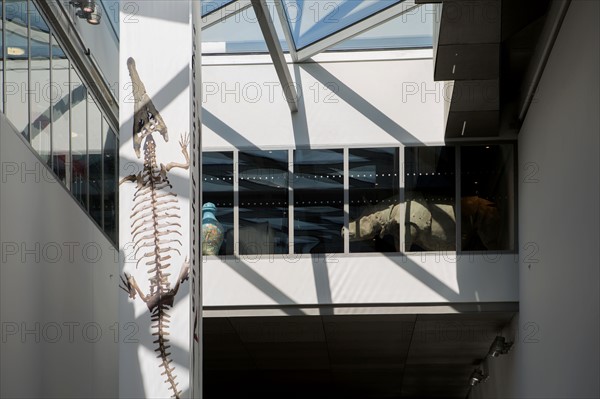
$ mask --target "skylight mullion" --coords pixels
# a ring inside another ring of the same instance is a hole
[[[388,21],[393,18],[409,12],[420,5],[415,4],[414,0],[406,0],[401,2],[376,13],[361,20],[315,42],[303,48],[297,50],[297,57],[299,62],[306,60],[315,55],[330,48],[335,45],[354,36],[358,35]]]
[[[246,9],[251,7],[251,0],[234,0],[202,16],[201,22],[202,30],[204,30],[216,24],[224,21],[231,17],[236,15]]]

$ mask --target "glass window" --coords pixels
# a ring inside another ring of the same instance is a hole
[[[30,62],[30,87],[29,96],[31,117],[30,136],[30,141],[32,146],[43,160],[49,165],[51,165],[51,140],[50,75],[50,34],[48,26],[35,6],[31,4],[29,13],[30,35],[30,49],[31,53]]]
[[[294,199],[294,247],[295,253],[343,253],[344,249],[342,230],[344,223],[344,205],[343,150],[298,150],[294,152],[294,177],[293,181]]]
[[[229,4],[234,2],[236,0],[202,0],[201,4],[202,12],[201,10],[202,16],[205,16],[216,11],[221,8]]]
[[[71,115],[72,119],[71,124],[71,171],[72,176],[71,183],[71,191],[75,198],[87,209],[88,175],[87,150],[87,109],[86,105],[87,91],[76,71],[72,67],[71,72]]]
[[[118,185],[117,167],[118,155],[117,137],[106,121],[107,120],[103,120],[103,145],[102,149],[103,153],[103,171],[104,193],[103,197],[104,205],[104,211],[103,215],[104,219],[104,230],[109,237],[116,243],[117,239],[117,229],[118,207],[117,199]]]
[[[65,184],[67,188],[70,188],[71,177],[69,160],[70,158],[70,93],[69,74],[70,68],[69,61],[53,35],[52,38],[52,83],[50,92],[52,109],[52,153],[53,159],[52,166],[57,178]]]
[[[7,0],[5,6],[5,95],[5,113],[7,117],[18,131],[29,141],[28,70],[28,62],[29,52],[27,14],[28,1],[21,1]]]
[[[332,47],[331,50],[360,50],[410,48],[432,47],[433,43],[433,26],[435,15],[433,4],[424,4],[361,34],[346,40]]]
[[[109,22],[117,38],[119,37],[120,19],[120,0],[101,0],[101,4],[103,8],[103,12],[104,20]],[[131,12],[131,3],[129,3],[127,11]]]
[[[455,158],[454,147],[416,147],[405,149],[405,199],[406,203],[405,220],[405,241],[404,250],[409,251],[456,251],[455,185]]]
[[[102,148],[102,115],[93,97],[89,94],[88,98],[87,115],[88,142],[87,146],[89,179],[89,212],[93,219],[102,227],[103,223],[102,211],[103,207],[103,182],[102,173],[103,169],[102,164],[103,155]]]
[[[467,146],[461,147],[461,246],[463,251],[494,250],[514,250],[514,183],[513,144],[507,144],[503,145]]]
[[[233,233],[234,217],[234,163],[233,152],[207,152],[202,154],[203,170],[203,203],[211,202],[216,205],[217,210],[215,215],[218,221],[223,225],[224,233],[224,240],[219,251],[219,255],[232,255],[234,252],[234,237]]]
[[[400,218],[399,199],[399,148],[373,148],[371,149],[350,149],[349,154],[349,218],[350,252],[392,252],[399,251]]]
[[[324,0],[301,1],[297,0],[284,0],[284,5],[295,45],[297,49],[303,48],[333,34],[385,9],[401,2],[401,0],[366,0],[362,1],[348,0],[322,1]]]
[[[253,254],[280,254],[289,252],[288,241],[288,151],[252,151],[239,153],[239,251],[240,255]]]
[[[233,53],[245,53],[268,52],[267,46],[261,30],[253,7],[249,7],[223,21],[216,24],[202,31],[202,49],[204,54]],[[278,14],[272,1],[268,1],[267,5],[283,50],[287,52],[288,48]]]

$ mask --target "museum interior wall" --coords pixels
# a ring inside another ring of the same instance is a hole
[[[118,332],[118,251],[110,241],[76,202],[63,185],[25,143],[1,113],[0,153],[3,167],[2,187],[0,191],[2,254],[0,273],[2,340],[0,366],[1,371],[0,391],[2,397],[116,397],[118,393],[118,346],[114,339]]]
[[[291,114],[273,68],[267,56],[204,57],[203,92],[203,201],[216,204],[216,216],[224,227],[224,238],[218,254],[205,258],[205,307],[247,306],[496,302],[518,302],[514,222],[514,143],[507,141],[474,145],[444,146],[443,119],[449,93],[443,82],[433,82],[432,51],[419,49],[378,53],[343,53],[318,55],[312,62],[289,66],[299,90],[299,111]],[[462,204],[462,234],[457,241],[457,203]],[[462,169],[464,178],[457,184],[457,170]]]
[[[572,1],[519,136],[519,231],[521,254],[519,277],[520,312],[506,332],[506,336],[513,336],[516,344],[510,354],[490,361],[490,378],[474,388],[472,398],[590,398],[600,396],[599,373],[600,358],[599,335],[599,240],[599,134],[599,73],[598,27],[599,3],[586,1]]]

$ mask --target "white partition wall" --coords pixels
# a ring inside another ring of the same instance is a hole
[[[191,51],[191,33],[189,25],[189,2],[150,1],[136,3],[135,23],[122,23],[120,31],[120,51],[119,68],[122,87],[120,103],[120,178],[125,180],[120,186],[120,248],[124,255],[121,272],[128,273],[124,283],[131,296],[121,290],[119,299],[121,323],[133,329],[131,339],[120,343],[120,396],[130,398],[153,397],[189,397],[189,281],[184,281],[189,251],[189,173],[185,162],[189,152],[190,104],[189,84]],[[133,22],[132,17],[123,8],[120,20]],[[143,301],[142,294],[149,296]]]
[[[600,6],[597,2],[573,1],[569,7],[519,136],[519,235],[524,254],[521,258],[519,270],[520,289],[520,313],[504,333],[515,340],[515,345],[510,354],[490,361],[490,379],[473,390],[473,398],[591,398],[600,396],[600,383],[597,377],[600,372],[599,267],[599,160],[598,156],[600,120],[597,110],[600,106],[599,88],[600,84],[599,74],[600,62],[598,17]]]
[[[447,84],[433,81],[432,50],[417,49],[385,52],[327,53],[316,56],[313,61],[288,66],[299,91],[299,111],[291,114],[274,68],[266,56],[205,56],[203,69],[204,129],[203,148],[206,154],[226,154],[206,158],[204,162],[231,164],[231,202],[222,215],[229,227],[234,226],[229,239],[235,243],[221,252],[227,256],[205,258],[204,266],[204,305],[210,310],[239,307],[320,306],[362,306],[426,304],[493,303],[518,301],[518,256],[513,244],[508,252],[464,252],[453,250],[404,254],[405,250],[384,252],[354,250],[353,242],[344,242],[344,249],[319,253],[298,253],[302,225],[298,221],[297,203],[284,209],[280,219],[287,236],[283,238],[290,249],[266,248],[261,255],[254,251],[238,256],[242,240],[244,217],[260,218],[259,212],[242,209],[248,198],[248,185],[243,185],[249,174],[245,158],[261,152],[285,167],[260,170],[268,175],[250,178],[273,179],[276,185],[289,174],[291,194],[280,198],[274,190],[269,204],[286,204],[299,195],[294,186],[294,150],[343,150],[345,165],[339,166],[340,176],[326,176],[333,179],[361,169],[352,165],[361,148],[397,150],[392,169],[401,176],[395,195],[404,198],[404,149],[410,146],[444,146],[444,110],[449,97]],[[340,195],[347,207],[342,212],[348,220],[356,199],[351,184],[344,182],[347,198]],[[210,185],[214,175],[206,175],[204,183]],[[275,231],[275,248],[280,241]],[[510,177],[509,187],[514,186],[514,178]],[[405,207],[400,212],[404,222]],[[514,199],[513,190],[508,195]]]

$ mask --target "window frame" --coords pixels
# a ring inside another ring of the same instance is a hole
[[[260,148],[259,151],[273,151],[284,150],[288,151],[289,163],[289,182],[293,181],[294,166],[293,161],[294,150],[307,150],[334,149],[343,151],[344,175],[344,249],[344,253],[295,253],[294,248],[294,194],[292,184],[288,184],[289,195],[288,208],[288,215],[292,222],[288,224],[289,252],[285,254],[264,254],[265,259],[283,258],[288,260],[298,259],[303,256],[326,258],[331,255],[343,257],[355,257],[376,256],[381,254],[376,252],[350,252],[348,228],[349,224],[349,153],[351,149],[374,148],[394,148],[399,150],[398,167],[400,172],[398,177],[400,212],[399,234],[400,240],[400,251],[386,252],[390,256],[404,255],[432,255],[439,256],[443,253],[447,253],[453,256],[483,254],[484,256],[508,254],[515,254],[519,253],[518,240],[518,196],[517,141],[512,139],[508,140],[501,140],[448,142],[434,147],[454,147],[455,177],[455,198],[456,242],[455,251],[408,251],[404,248],[406,231],[405,224],[406,217],[405,178],[405,148],[411,148],[428,146],[424,144],[390,145],[370,145],[294,147],[277,146]],[[513,249],[507,250],[472,251],[463,251],[461,247],[461,182],[460,173],[461,153],[460,149],[465,146],[480,146],[482,145],[509,145],[512,152],[513,188],[514,196],[511,201],[514,210],[512,223],[513,227]],[[234,214],[233,235],[235,243],[239,242],[239,152],[254,151],[258,149],[245,147],[229,148],[223,148],[204,149],[202,153],[225,152],[233,152],[234,165],[233,169],[234,179],[233,191],[234,201]],[[237,245],[234,245],[234,255],[210,256],[208,258],[235,257],[242,257],[251,256],[253,261],[259,259],[264,255],[240,255]]]

